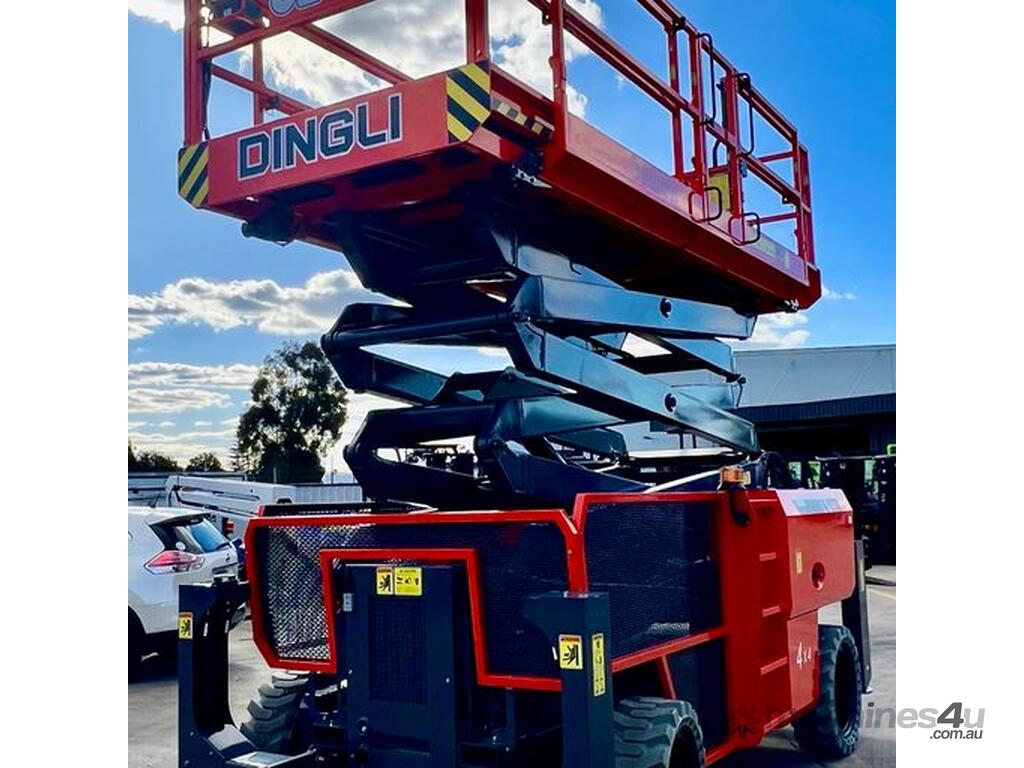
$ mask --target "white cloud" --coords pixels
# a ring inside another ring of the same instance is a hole
[[[249,388],[258,370],[258,366],[241,364],[221,365],[195,365],[183,363],[149,362],[128,364],[128,381],[130,386],[214,387],[245,389]]]
[[[213,407],[218,408],[231,406],[231,398],[226,394],[205,389],[193,388],[161,388],[136,387],[128,389],[128,413],[176,413]]]
[[[318,25],[415,78],[463,64],[465,53],[464,0],[379,0],[321,21]],[[318,104],[327,104],[382,87],[383,83],[351,64],[294,35],[286,33],[267,40],[264,45],[264,61],[268,79],[279,88],[295,92]],[[550,53],[550,27],[542,25],[540,11],[524,0],[490,0],[489,11],[492,57],[499,66],[547,95],[551,94]],[[181,0],[129,0],[129,11],[179,30],[183,24]],[[597,0],[570,0],[570,4],[596,26],[603,26],[603,11]],[[566,60],[570,61],[589,54],[589,50],[572,36],[566,36]],[[570,85],[567,92],[570,109],[577,114],[584,115],[587,98]],[[248,48],[242,51],[242,67],[248,69]]]
[[[224,463],[236,432],[238,416],[213,422],[208,420],[197,420],[192,423],[196,429],[174,432],[175,422],[165,421],[154,424],[141,421],[129,421],[129,439],[137,451],[156,451],[172,457],[183,463],[202,451],[214,451]],[[187,388],[168,387],[161,389],[144,389],[140,395],[138,388],[129,392],[129,411],[156,410],[175,412],[208,406],[208,395],[217,398],[222,394],[216,391]],[[353,439],[371,410],[403,407],[402,403],[371,394],[349,392],[346,419],[340,439],[325,462],[328,470],[332,464],[336,470],[345,471],[347,467],[343,457],[343,450]],[[147,426],[158,431],[141,431]],[[217,426],[222,429],[207,429]]]
[[[228,407],[233,403],[232,391],[249,389],[259,367],[254,365],[238,364],[214,365],[196,365],[184,363],[152,362],[128,364],[128,413],[177,413],[213,407],[217,408]],[[157,427],[175,426],[173,422],[160,422]],[[197,422],[195,426],[211,426],[212,422]]]
[[[128,433],[134,443],[136,439],[156,441],[179,440],[213,439],[220,440],[230,440],[234,438],[235,434],[234,430],[199,430],[187,431],[173,434],[141,432],[137,431]]]
[[[183,27],[184,13],[184,3],[177,0],[129,0],[128,5],[129,12],[158,23],[166,24],[175,30],[179,30]]]
[[[329,471],[333,467],[335,471],[346,472],[348,468],[343,455],[344,448],[351,442],[365,421],[367,414],[371,411],[401,407],[406,406],[402,402],[367,393],[355,393],[350,391],[348,395],[346,415],[346,420],[343,426],[341,437],[330,453],[328,459],[325,463],[325,469]]]
[[[808,323],[808,315],[801,313],[777,313],[759,316],[753,334],[747,341],[724,340],[736,349],[771,348],[790,348],[805,345],[812,333],[805,327]],[[665,353],[657,345],[635,336],[628,335],[624,347],[625,351],[641,357]]]
[[[130,431],[128,436],[136,453],[147,451],[155,451],[173,458],[183,465],[192,457],[202,452],[211,451],[215,453],[223,464],[227,463],[229,450],[234,438],[234,430],[210,431],[192,431],[176,433]]]
[[[822,284],[822,298],[828,300],[856,300],[857,296],[851,292],[841,292],[832,290],[829,286]]]
[[[158,292],[142,295],[128,294],[128,338],[133,339],[153,333],[159,327],[170,324],[192,324],[205,325],[219,331],[244,326],[254,326],[264,333],[287,336],[302,336],[322,332],[334,322],[344,305],[353,301],[382,298],[362,288],[355,274],[346,268],[316,273],[301,286],[283,286],[270,279],[251,279],[214,282],[198,277],[188,277],[166,285]]]
[[[821,298],[831,301],[853,301],[857,299],[857,294],[846,291],[834,291],[823,284],[821,286]]]
[[[753,334],[749,340],[735,344],[736,348],[744,349],[757,348],[789,348],[803,346],[810,337],[810,331],[805,328],[808,322],[808,316],[803,313],[777,313],[760,316],[758,320]]]

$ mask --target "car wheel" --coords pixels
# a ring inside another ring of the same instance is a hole
[[[135,678],[140,671],[142,659],[145,654],[145,633],[140,620],[130,608],[128,618],[128,671],[129,679]]]

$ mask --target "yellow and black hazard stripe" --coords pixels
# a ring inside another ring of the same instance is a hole
[[[193,206],[199,208],[205,204],[209,190],[208,167],[208,146],[206,141],[184,147],[178,152],[178,188],[180,196]]]
[[[448,72],[446,78],[447,106],[447,126],[449,143],[466,141],[491,113],[491,88],[489,62],[485,60],[477,63],[471,63]]]
[[[553,126],[539,118],[525,114],[515,105],[493,95],[492,100],[492,107],[498,113],[528,131],[545,140],[550,138],[553,133]]]

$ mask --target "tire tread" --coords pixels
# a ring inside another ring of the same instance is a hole
[[[861,671],[859,661],[859,653],[852,635],[845,626],[825,625],[819,627],[819,683],[820,697],[815,707],[793,723],[795,737],[801,749],[811,754],[828,759],[837,759],[851,755],[855,750],[859,740]],[[842,733],[836,718],[836,669],[841,647],[849,643],[855,668],[855,684],[858,690],[852,734]]]
[[[257,697],[248,704],[247,711],[250,717],[239,726],[241,733],[260,750],[288,755],[293,746],[295,725],[304,693],[310,683],[310,675],[301,673],[274,673],[271,683],[259,686]]]
[[[614,711],[616,768],[668,768],[675,740],[681,728],[689,729],[696,744],[699,757],[698,765],[685,768],[703,768],[706,758],[702,733],[695,709],[688,702],[649,697],[633,697],[621,700]]]

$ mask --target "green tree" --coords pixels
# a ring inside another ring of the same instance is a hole
[[[133,471],[161,472],[165,471],[172,472],[182,472],[180,464],[172,458],[154,451],[144,451],[135,455],[135,466]]]
[[[220,472],[224,471],[219,458],[212,452],[207,451],[199,454],[190,459],[185,469],[186,472]]]
[[[135,455],[133,447],[131,442],[129,439],[128,446],[128,471],[138,471],[138,460]]]
[[[338,441],[346,416],[347,394],[319,347],[310,341],[300,345],[287,342],[265,360],[250,390],[252,403],[240,417],[237,433],[238,451],[259,480],[285,482],[318,482],[324,475],[320,457]]]
[[[230,470],[234,472],[248,472],[248,467],[246,461],[240,450],[237,437],[229,450],[229,462]]]

